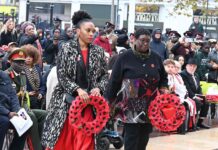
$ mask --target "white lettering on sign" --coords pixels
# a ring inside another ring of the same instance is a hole
[[[217,17],[212,17],[208,16],[207,19],[204,15],[203,17],[199,17],[199,21],[204,25],[207,25],[205,24],[210,25],[217,25]],[[206,22],[207,20],[207,24]]]
[[[135,21],[144,22],[158,22],[159,20],[159,14],[155,13],[136,13],[135,17]]]

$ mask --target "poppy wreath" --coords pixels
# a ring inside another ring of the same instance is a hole
[[[158,95],[150,104],[148,111],[148,116],[151,122],[151,124],[159,130],[165,132],[174,131],[182,124],[185,119],[185,113],[186,115],[185,107],[181,104],[180,103],[180,98],[173,94],[164,94],[162,95]]]
[[[218,102],[218,95],[206,95],[206,100],[210,102]]]
[[[93,96],[89,96],[90,100],[88,103],[85,103],[84,100],[77,96],[75,100],[72,103],[69,110],[69,119],[71,123],[72,126],[79,129],[79,130],[83,130],[84,133],[88,135],[90,135],[94,133],[99,133],[106,124],[109,118],[109,106],[105,99],[103,97]],[[85,121],[82,116],[82,114],[83,110],[89,105],[90,105],[94,107],[96,111],[96,115],[94,120],[89,122]]]

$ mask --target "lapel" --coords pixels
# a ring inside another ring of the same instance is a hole
[[[87,77],[89,73],[89,64],[90,66],[89,60],[90,56],[90,52],[91,50],[89,45],[88,47],[88,51],[86,63],[87,63],[86,66],[84,60],[80,47],[78,43],[77,47],[78,55],[77,64],[80,69],[82,69],[82,73],[83,71],[86,75]]]

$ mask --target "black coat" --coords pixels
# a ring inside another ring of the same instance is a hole
[[[44,60],[49,64],[53,64],[51,65],[55,64],[55,58],[58,52],[58,45],[54,45],[53,42],[53,40],[49,40],[48,42],[47,40],[47,43],[45,47],[45,50],[43,56],[44,56]]]
[[[199,77],[195,74],[194,76],[197,84],[197,88],[196,89],[195,83],[193,79],[191,74],[190,74],[185,70],[184,69],[181,73],[181,75],[183,79],[185,85],[188,91],[188,94],[190,98],[192,98],[196,95],[194,94],[202,94],[202,89],[201,89]]]
[[[8,33],[2,32],[1,35],[0,40],[1,38],[0,43],[0,45],[7,45],[11,42],[17,42],[17,34],[15,31],[14,34],[11,32],[6,32]]]

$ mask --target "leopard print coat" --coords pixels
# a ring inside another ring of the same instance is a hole
[[[42,142],[43,146],[48,147],[52,149],[57,141],[66,118],[69,107],[67,103],[65,102],[64,97],[64,93],[72,94],[79,86],[75,83],[77,67],[76,68],[77,61],[82,58],[80,53],[78,51],[78,44],[77,40],[71,40],[63,45],[58,55],[57,68],[57,73],[59,82],[54,91],[52,95],[51,101],[49,105],[48,114],[44,126],[42,137]],[[107,65],[105,59],[104,50],[97,46],[90,44],[89,49],[89,61],[87,62],[88,68],[88,76],[90,83],[91,89],[97,87],[104,93],[106,85],[108,80]]]

